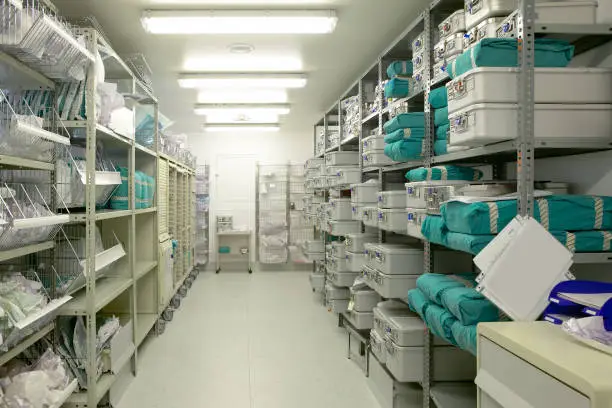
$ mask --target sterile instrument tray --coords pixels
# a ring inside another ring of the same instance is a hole
[[[377,204],[377,196],[379,188],[379,184],[376,182],[364,182],[366,183],[355,184],[351,185],[351,202],[359,204],[370,204],[368,203]]]
[[[304,255],[308,261],[309,262],[319,262],[324,260],[326,255],[322,252],[304,252]]]
[[[332,256],[330,255],[327,259],[328,268],[328,272],[348,272],[346,265],[346,258],[344,257],[340,258]]]
[[[412,49],[413,55],[419,53],[423,52],[425,48],[425,33],[423,32],[418,35],[415,38],[412,42]]]
[[[363,167],[373,167],[390,165],[395,163],[397,163],[385,155],[383,150],[378,151],[372,151],[362,154],[363,160]]]
[[[352,203],[352,215],[351,219],[359,221],[363,220],[363,206],[360,206],[355,203]]]
[[[420,54],[415,54],[412,59],[413,69],[414,70],[420,70],[424,68],[424,54],[422,53],[418,53]]]
[[[376,398],[378,403],[377,406],[381,408],[421,408],[423,405],[423,390],[420,384],[412,383],[402,383],[396,380],[382,364],[384,360],[379,362],[373,355],[370,355],[369,364],[369,375],[367,379],[368,385],[372,393]]]
[[[328,282],[329,283],[325,284],[326,298],[329,300],[345,300],[350,299],[350,292],[348,288],[344,287],[339,287],[332,284]]]
[[[406,191],[382,191],[378,193],[378,204],[379,208],[406,208]]]
[[[359,152],[330,152],[325,155],[325,162],[326,166],[336,166],[355,165],[359,164]]]
[[[398,346],[407,347],[423,345],[423,336],[424,324],[420,317],[414,313],[410,315],[405,315],[385,316],[386,326],[386,337]],[[433,345],[449,346],[450,344],[435,335]]]
[[[379,239],[375,234],[362,233],[356,234],[347,234],[345,242],[347,252],[359,253],[363,253],[365,243],[371,242],[375,242]]]
[[[465,35],[463,41],[463,47],[464,51],[467,50],[478,42],[485,38],[496,38],[499,25],[505,20],[505,17],[493,17],[487,19],[483,21],[479,24],[468,31]]]
[[[346,312],[348,308],[349,300],[341,299],[336,299],[334,300],[327,300],[327,303],[328,311],[338,314]]]
[[[361,272],[362,268],[365,263],[365,255],[363,251],[357,252],[347,252],[345,253],[346,267],[347,270],[353,272]]]
[[[363,207],[363,213],[362,211],[363,216],[362,220],[365,225],[371,227],[378,227],[378,207]]]
[[[407,225],[406,221],[407,213],[405,208],[395,209],[388,209],[378,208],[378,224],[379,228],[384,230],[398,233],[405,234],[407,230]]]
[[[373,269],[375,266],[375,259],[374,261],[376,251],[378,247],[380,244],[376,242],[369,242],[364,244],[364,246],[365,266],[369,266],[368,267]]]
[[[385,146],[384,136],[375,135],[364,138],[362,142],[362,150],[364,153],[367,152],[379,150],[384,150]]]
[[[324,252],[324,244],[322,240],[306,240],[308,241],[304,241],[303,246],[305,252]]]
[[[373,312],[361,312],[353,310],[349,308],[345,314],[345,316],[354,327],[359,330],[363,330],[372,329],[373,325]]]
[[[473,381],[476,375],[476,359],[468,352],[453,346],[433,346],[433,380],[438,381]],[[423,341],[417,346],[403,347],[398,345],[387,339],[385,343],[387,357],[386,358],[386,365],[389,370],[398,381],[405,382],[421,382],[423,379]]]
[[[439,33],[440,38],[444,38],[451,35],[462,32],[466,32],[465,21],[465,11],[462,9],[456,11],[438,25]]]
[[[353,233],[357,233],[361,231],[361,223],[358,221],[337,221],[331,220],[327,222],[327,232],[332,235],[337,236],[343,236],[347,234]]]
[[[404,298],[409,290],[416,288],[416,280],[421,275],[388,275],[365,266],[362,271],[362,275],[368,286],[377,291],[382,297],[394,299],[397,298]]]
[[[344,258],[345,256],[346,250],[346,246],[344,242],[340,241],[335,241],[331,243],[331,255],[334,257],[340,258]]]
[[[549,104],[535,104],[535,135],[536,139],[565,140],[579,140],[584,142],[605,143],[609,142],[612,134],[612,105],[595,104],[591,105]],[[508,104],[492,104],[488,103],[473,105],[449,115],[450,119],[450,125],[449,144],[453,146],[479,146],[485,144],[518,138],[518,105]]]
[[[464,33],[458,33],[450,36],[445,39],[445,47],[444,56],[447,58],[462,54],[463,52],[464,37]]]
[[[344,287],[351,287],[354,283],[355,279],[360,273],[348,272],[333,272],[335,271],[329,272],[328,270],[328,278],[330,282],[337,286]]]
[[[413,75],[413,79],[415,80],[415,93],[418,91],[425,89],[425,69],[422,70],[416,71],[415,71]]]
[[[535,102],[539,104],[547,103],[554,104],[612,104],[612,69],[608,68],[535,68]],[[482,103],[499,103],[514,104],[518,101],[516,91],[518,84],[518,68],[477,68],[450,81],[446,86],[448,93],[448,107],[449,113],[453,113],[463,108]]]
[[[325,284],[325,276],[326,275],[322,274],[311,273],[309,277],[310,283],[313,291],[318,292],[323,291]]]
[[[471,183],[448,185],[433,185],[426,188],[425,192],[427,204],[427,211],[431,214],[440,214],[440,207],[445,202],[456,196],[481,197],[495,197],[516,192],[516,182],[483,182],[481,183]]]
[[[374,249],[374,258],[371,264],[373,268],[387,275],[420,275],[423,271],[423,250],[419,248],[411,248],[403,245],[395,244],[378,244]],[[407,220],[404,216],[403,221]]]
[[[373,290],[355,290],[352,288],[350,288],[350,298],[353,302],[353,310],[360,312],[372,312],[375,307],[381,300],[380,295]]]
[[[335,221],[348,220],[352,220],[352,208],[351,203],[349,198],[333,198],[329,200],[329,206],[327,210],[328,218]]]
[[[385,364],[386,360],[386,354],[385,339],[378,332],[378,331],[373,328],[370,332],[370,348],[372,352],[373,352],[380,363]]]
[[[488,18],[493,17],[502,17],[508,15],[517,9],[518,3],[516,0],[465,0],[465,22],[466,30],[469,30]]]
[[[414,317],[418,318],[417,314],[411,311],[407,304],[401,302],[392,300],[390,301],[381,302],[373,309],[374,319],[374,325],[373,327],[383,339],[387,339],[387,333],[389,333],[391,329],[390,324],[390,317]]]
[[[446,41],[442,40],[441,41],[436,44],[435,43],[433,54],[434,63],[436,64],[444,61],[445,57],[445,42]]]
[[[407,207],[414,208],[426,208],[425,193],[425,189],[429,182],[412,182],[405,184],[406,192],[407,197],[406,202]]]
[[[427,210],[423,209],[407,208],[407,234],[413,237],[420,239],[424,239],[421,229],[423,221],[427,215]]]
[[[334,176],[334,182],[335,182],[334,186],[341,186],[350,185],[361,181],[361,172],[357,166],[357,168],[349,167],[342,167],[337,170]]]

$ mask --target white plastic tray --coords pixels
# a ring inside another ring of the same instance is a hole
[[[374,167],[390,165],[396,163],[396,162],[392,160],[384,154],[384,151],[381,150],[377,151],[372,151],[362,154],[363,160],[363,166],[367,168],[368,167]]]
[[[411,311],[405,303],[397,301],[392,301],[390,307],[385,307],[390,301],[380,303],[373,309],[374,319],[374,328],[384,340],[386,339],[391,330],[390,319],[393,317],[403,317],[418,318],[417,314]],[[424,332],[424,325],[421,321],[421,332]]]
[[[535,68],[535,103],[592,104],[612,104],[612,69],[608,68]],[[477,68],[458,77],[447,84],[449,113],[453,113],[472,105],[483,103],[517,103],[518,70],[514,68]]]
[[[359,253],[363,253],[364,249],[364,244],[368,242],[377,242],[378,238],[376,235],[372,234],[362,233],[356,234],[348,234],[345,241],[346,247],[347,252]]]
[[[388,231],[397,232],[395,233],[405,234],[407,230],[407,213],[405,208],[397,209],[386,209],[378,208],[378,224],[379,228]]]
[[[374,257],[370,264],[371,266],[384,274],[391,275],[419,275],[423,273],[423,249],[412,248],[401,245],[385,244],[378,244],[374,249]],[[405,226],[406,217],[404,215],[403,221]]]
[[[375,307],[382,300],[379,294],[372,290],[362,290],[356,291],[351,287],[350,292],[351,299],[353,302],[353,307],[355,311],[364,312],[372,312]]]
[[[394,316],[386,316],[386,337],[399,346],[406,347],[419,346],[423,346],[424,342],[424,336],[423,336],[425,325],[419,316],[415,314],[405,316],[398,315]],[[434,336],[434,345],[450,345],[440,338]]]
[[[359,152],[330,152],[325,155],[325,162],[326,166],[334,166],[355,165],[359,164]]]
[[[585,142],[609,142],[612,134],[612,105],[595,104],[591,105],[549,104],[535,104],[535,137],[539,139],[562,140],[577,140]],[[456,112],[450,115],[451,128],[449,144],[453,146],[477,146],[518,138],[518,106],[510,104],[494,104],[488,103],[474,105]]]
[[[385,146],[384,136],[375,135],[364,138],[362,142],[362,151],[367,152],[379,150],[384,150]]]
[[[333,167],[335,170],[333,176],[333,185],[331,186],[342,186],[360,182],[361,180],[361,173],[358,167]],[[328,177],[332,177],[332,176],[328,175]]]
[[[378,204],[379,208],[402,208],[400,209],[406,208],[406,191],[382,191],[378,193]]]

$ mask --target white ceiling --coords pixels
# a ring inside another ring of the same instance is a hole
[[[302,58],[304,69],[310,78],[305,89],[289,90],[289,101],[292,105],[291,114],[281,117],[283,132],[309,132],[311,127],[334,102],[375,60],[379,53],[391,43],[426,5],[429,0],[55,0],[61,14],[71,17],[94,15],[102,26],[118,54],[140,52],[145,55],[153,71],[154,90],[160,101],[160,110],[176,123],[172,131],[193,134],[201,133],[203,117],[193,114],[193,106],[197,99],[197,91],[189,89],[181,89],[177,82],[177,74],[185,69],[185,60],[214,54],[229,54],[228,45],[235,43],[248,43],[255,47],[253,55],[297,56]],[[194,8],[201,5],[206,8],[333,8],[337,10],[339,21],[334,33],[327,35],[247,35],[167,36],[147,34],[140,23],[141,12],[148,8]]]

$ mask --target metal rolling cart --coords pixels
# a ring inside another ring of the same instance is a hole
[[[252,272],[250,248],[252,247],[252,230],[233,230],[233,217],[229,216],[217,216],[217,234],[216,238],[217,248],[217,267],[216,271],[217,275],[223,269],[230,266],[234,267],[238,265],[243,265],[250,275]],[[239,269],[231,268],[234,270],[241,270]]]

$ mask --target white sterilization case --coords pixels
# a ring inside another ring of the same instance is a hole
[[[378,207],[363,207],[362,218],[363,223],[367,226],[372,227],[378,227]]]
[[[468,49],[475,44],[485,38],[496,38],[499,25],[505,20],[505,17],[493,17],[487,19],[483,21],[479,24],[468,31],[465,35],[463,41],[463,45],[464,51]]]
[[[334,313],[338,314],[346,312],[348,308],[349,300],[341,299],[336,299],[332,300],[327,300],[327,304],[328,310]]]
[[[384,274],[393,275],[420,275],[423,271],[423,250],[419,248],[411,248],[403,245],[393,244],[378,244],[373,248],[374,256],[371,266]],[[403,219],[405,225],[406,218]]]
[[[328,278],[330,282],[337,286],[342,287],[351,287],[354,283],[355,278],[359,275],[359,273],[349,272],[335,272],[331,271],[333,272],[328,272]]]
[[[389,165],[397,163],[385,155],[383,149],[378,151],[372,151],[362,154],[363,160],[363,167],[369,167],[384,166]]]
[[[500,17],[508,15],[517,9],[518,5],[517,0],[465,0],[465,22],[466,30],[469,30],[488,18],[493,17]]]
[[[438,25],[440,39],[457,33],[466,31],[465,22],[465,13],[462,9],[456,11]]]
[[[427,210],[423,209],[407,208],[407,234],[416,238],[420,239],[424,239],[421,229],[423,221],[427,215]]]
[[[329,199],[329,206],[327,210],[328,218],[335,221],[348,220],[352,220],[352,208],[351,203],[349,198],[338,198],[334,199]]]
[[[346,270],[353,272],[361,272],[362,268],[365,263],[365,255],[363,251],[357,252],[348,252],[348,250],[345,254],[345,260]]]
[[[335,241],[331,243],[332,246],[331,251],[331,255],[334,257],[339,258],[343,258],[345,257],[346,249],[346,245],[341,241]]]
[[[407,229],[407,225],[406,221],[407,213],[405,208],[394,209],[378,208],[378,224],[379,228],[388,231],[399,233],[406,233]]]
[[[384,150],[385,146],[384,137],[383,135],[373,135],[368,137],[367,137],[362,140],[362,150],[364,153],[367,152],[380,150]]]
[[[306,252],[324,252],[324,244],[322,240],[308,240],[303,242],[303,247]]]
[[[381,338],[385,339],[390,329],[390,324],[389,322],[391,317],[401,316],[408,317],[414,317],[418,318],[418,315],[411,311],[409,307],[405,303],[393,300],[381,302],[373,309],[374,321],[373,329],[377,331]]]
[[[384,274],[374,269],[363,266],[362,275],[366,283],[383,297],[386,298],[405,298],[408,291],[416,288],[416,280],[421,275],[390,275]]]
[[[349,220],[351,221],[336,221],[332,220],[327,222],[327,232],[332,235],[337,236],[343,236],[352,233],[357,233],[361,231],[361,223],[358,221]]]
[[[342,167],[337,170],[334,175],[334,186],[342,186],[360,182],[361,180],[361,173],[359,168],[347,167]]]
[[[418,34],[412,42],[412,48],[413,54],[415,54],[423,52],[424,50],[425,43],[424,42],[425,36],[425,32]]]
[[[420,317],[414,313],[410,315],[403,315],[385,316],[386,323],[385,328],[386,337],[398,346],[406,347],[423,345],[423,332],[425,328],[424,324]],[[450,344],[435,335],[434,337],[434,345],[440,345],[447,346]]]
[[[420,53],[422,54],[415,54],[412,59],[413,69],[414,70],[419,70],[423,68],[424,66],[424,54]]]
[[[380,244],[376,242],[369,242],[364,244],[364,250],[365,266],[366,266],[373,269],[375,266],[375,257],[376,251],[378,247]]]
[[[328,282],[325,286],[326,296],[328,300],[343,300],[350,299],[350,293],[349,288],[336,286]]]
[[[446,58],[449,58],[463,53],[464,33],[458,33],[450,36],[445,39],[445,50],[444,54]]]
[[[406,191],[382,191],[378,193],[378,204],[379,208],[406,208]]]
[[[612,104],[612,69],[608,68],[535,68],[535,102],[539,104]],[[484,103],[498,103],[515,104],[518,100],[516,91],[518,84],[518,68],[477,68],[460,76],[447,83],[449,114],[469,106]]]
[[[363,206],[360,206],[355,203],[352,203],[351,209],[352,207],[352,215],[351,219],[361,221],[363,216]]]
[[[433,185],[428,187],[425,192],[428,213],[433,214],[440,214],[442,204],[454,197],[460,196],[471,197],[495,197],[516,192],[516,182],[496,182],[492,181],[488,182],[468,183],[470,182],[457,183],[450,185]]]
[[[379,188],[377,181],[369,181],[363,183],[355,184],[351,185],[351,202],[359,204],[377,204],[377,196]]]
[[[328,256],[326,260],[328,268],[328,272],[348,272],[346,264],[346,260],[345,257],[340,258],[338,257],[332,256]]]
[[[445,57],[445,42],[446,41],[442,40],[441,41],[434,45],[433,55],[434,63],[437,64],[444,61]]]
[[[359,152],[330,152],[325,155],[325,162],[326,166],[334,166],[355,165],[359,164]]]
[[[363,330],[372,329],[373,325],[373,312],[360,312],[353,310],[348,309],[345,316],[355,328],[359,330]]]
[[[375,307],[382,300],[379,294],[373,290],[356,290],[350,287],[350,298],[353,302],[353,307],[355,311],[364,312],[372,312]]]
[[[370,332],[370,348],[377,358],[380,363],[385,364],[386,360],[386,353],[385,340],[378,332],[378,331],[373,328]]]
[[[579,140],[585,142],[608,143],[612,134],[612,105],[595,104],[591,105],[547,104],[535,104],[535,135],[536,139],[563,140]],[[474,146],[514,139],[518,137],[518,105],[508,104],[492,104],[488,103],[474,105],[458,111],[450,115],[451,127],[449,145]]]
[[[325,275],[323,274],[319,274],[311,273],[309,277],[310,283],[313,291],[320,292],[318,291],[323,291],[325,284]]]
[[[364,243],[375,242],[379,239],[375,234],[362,233],[356,234],[347,234],[345,242],[347,252],[359,253],[363,254],[364,248]]]

